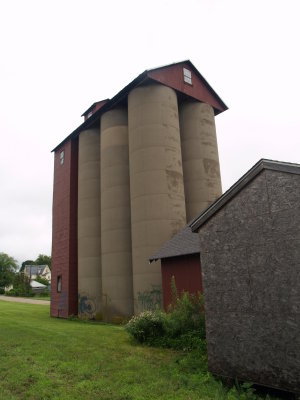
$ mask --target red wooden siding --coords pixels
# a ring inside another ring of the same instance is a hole
[[[95,104],[93,108],[92,108],[88,111],[87,111],[82,115],[84,115],[84,119],[85,121],[89,118],[88,116],[91,111],[93,115],[98,109],[99,109],[106,104],[109,100],[107,99],[104,100],[100,101]]]
[[[78,311],[77,255],[77,199],[78,177],[78,140],[74,139],[66,142],[56,150],[54,160],[54,180],[53,203],[52,254],[52,273],[51,296],[51,316],[62,317],[67,317],[70,315],[76,315]],[[62,288],[60,293],[57,292],[57,278],[59,275],[62,279]],[[64,162],[61,166],[60,159],[61,151],[64,151]]]
[[[151,71],[148,72],[148,76],[153,79],[161,83],[185,94],[195,99],[206,103],[210,105],[218,111],[217,113],[224,111],[224,107],[218,100],[214,95],[200,79],[195,73],[193,69],[187,64],[183,63]],[[192,75],[192,85],[184,82],[183,75],[183,68],[190,70]]]
[[[163,306],[166,311],[168,307],[172,302],[171,281],[172,277],[174,275],[178,294],[181,294],[183,290],[187,292],[196,294],[200,291],[202,294],[202,280],[200,258],[200,254],[194,254],[190,255],[187,255],[176,257],[161,259],[162,278],[163,298]]]

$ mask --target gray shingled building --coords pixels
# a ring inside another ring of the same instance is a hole
[[[190,224],[193,231],[199,232],[201,260],[206,319],[208,360],[209,369],[213,374],[249,381],[263,385],[296,392],[300,392],[300,205],[300,165],[273,161],[262,159],[224,194]]]

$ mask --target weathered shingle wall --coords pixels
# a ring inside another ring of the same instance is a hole
[[[210,371],[219,375],[234,377],[266,385],[294,391],[300,391],[300,216],[300,175],[264,170],[258,176],[209,220],[199,231],[200,247],[206,315],[208,358]]]

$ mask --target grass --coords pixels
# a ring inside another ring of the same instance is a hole
[[[50,301],[51,300],[50,293],[46,293],[48,294],[35,294],[32,296],[18,296],[16,297],[25,298],[39,300],[46,300]],[[9,296],[6,294],[7,297],[11,297]],[[11,296],[14,297],[16,296]]]
[[[15,303],[0,301],[0,400],[55,399],[59,400],[70,399],[136,400],[159,399],[165,400],[182,399],[186,400],[223,399],[250,399],[250,397],[240,397],[235,389],[229,391],[218,381],[213,378],[207,371],[205,356],[202,352],[187,354],[170,350],[137,345],[132,342],[123,327],[106,324],[49,318],[49,306]]]
[[[32,299],[39,300],[45,300],[49,301],[51,300],[50,295],[51,294],[47,295],[43,295],[35,294],[32,298]]]

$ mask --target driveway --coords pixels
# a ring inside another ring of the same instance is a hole
[[[16,302],[32,304],[49,305],[50,305],[50,301],[44,300],[36,300],[31,298],[13,297],[6,296],[2,295],[0,295],[0,300],[11,302]]]

